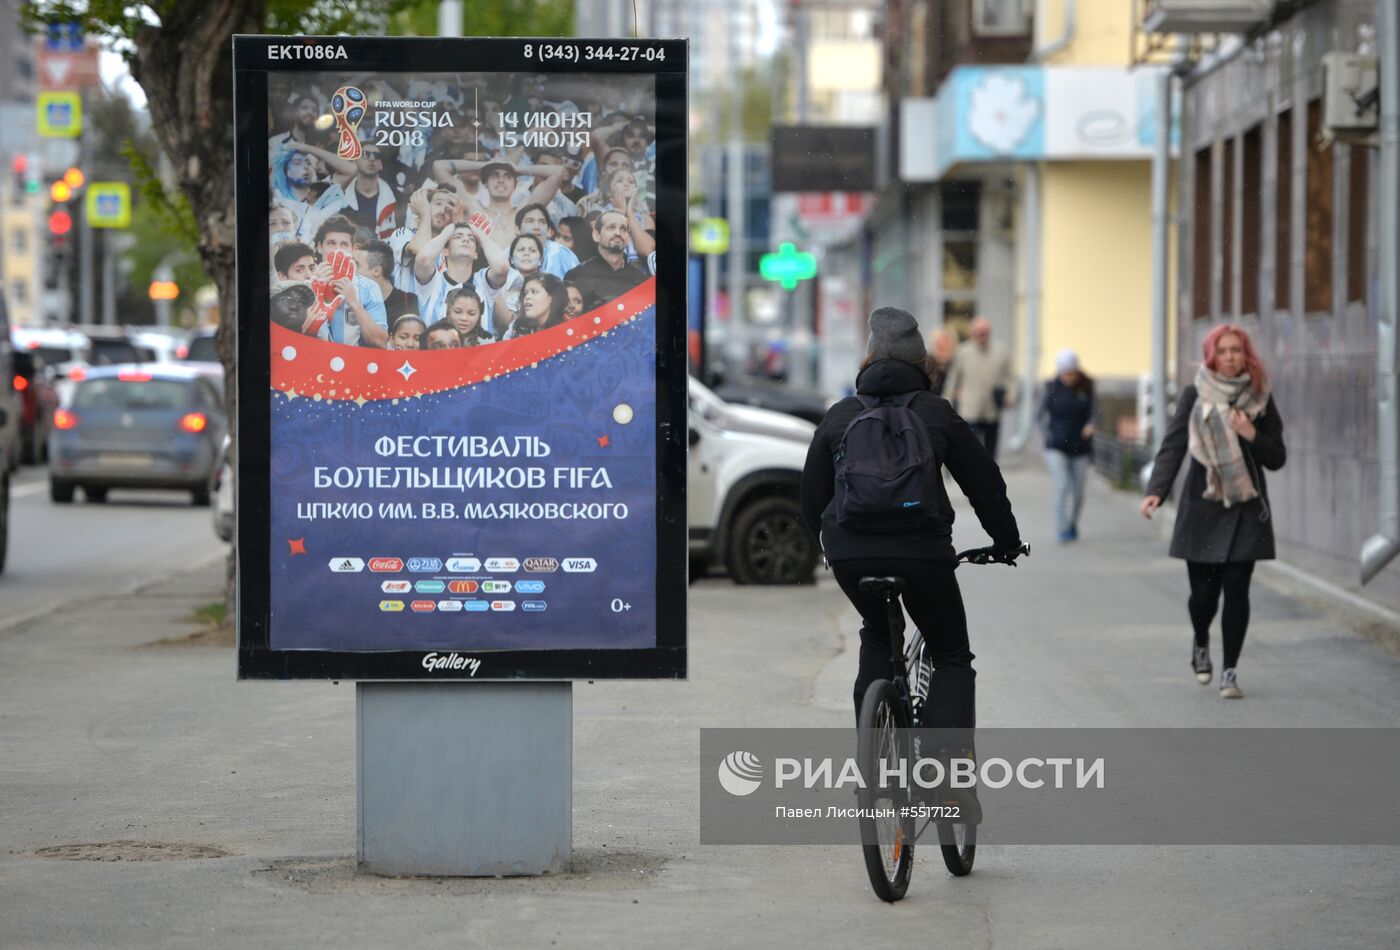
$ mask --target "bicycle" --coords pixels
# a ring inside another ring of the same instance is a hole
[[[881,776],[880,763],[903,760],[911,764],[919,758],[913,729],[929,696],[933,669],[926,642],[917,627],[906,648],[904,641],[905,620],[899,597],[906,591],[905,581],[896,577],[862,577],[859,590],[884,598],[888,617],[894,677],[871,682],[864,695],[858,720],[858,763],[862,775],[868,778]],[[965,876],[972,871],[976,848],[976,824],[929,818],[916,835],[915,826],[920,813],[908,781],[902,789],[880,789],[878,781],[868,780],[866,788],[858,790],[859,819],[865,864],[874,892],[885,902],[896,902],[905,895],[912,875],[914,845],[930,825],[936,825],[940,848],[947,869],[955,876]],[[1030,555],[1028,543],[1000,555],[989,547],[961,551],[957,563],[1015,565],[1017,557]]]

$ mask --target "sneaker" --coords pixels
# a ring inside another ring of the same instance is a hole
[[[1198,682],[1203,685],[1208,685],[1212,678],[1213,669],[1210,658],[1208,647],[1200,646],[1193,646],[1192,668]]]
[[[1220,696],[1224,699],[1238,699],[1243,698],[1243,693],[1238,684],[1236,671],[1233,667],[1222,671],[1222,675],[1220,683]]]

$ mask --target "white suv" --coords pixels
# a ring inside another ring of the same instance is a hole
[[[723,563],[734,581],[740,584],[793,584],[810,582],[819,558],[819,548],[802,521],[799,500],[800,476],[815,427],[809,422],[776,412],[726,403],[692,377],[689,381],[688,515],[692,576],[703,573],[710,563]]]

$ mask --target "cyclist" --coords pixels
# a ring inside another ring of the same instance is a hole
[[[868,684],[893,674],[888,623],[882,599],[859,591],[857,582],[865,576],[894,576],[906,581],[905,608],[927,641],[935,672],[919,725],[926,728],[971,729],[975,727],[975,679],[964,607],[955,575],[956,553],[952,543],[953,511],[937,469],[945,465],[971,503],[996,552],[1014,553],[1020,546],[1019,531],[998,465],[947,400],[931,393],[925,346],[915,318],[905,310],[884,306],[871,313],[867,353],[855,382],[859,396],[903,398],[915,393],[907,406],[924,423],[931,446],[935,510],[919,529],[894,533],[859,532],[839,524],[836,509],[836,456],[843,448],[847,427],[866,407],[857,397],[848,397],[831,407],[815,433],[803,471],[800,494],[804,520],[820,542],[838,584],[862,618],[859,670],[853,690],[857,717]]]

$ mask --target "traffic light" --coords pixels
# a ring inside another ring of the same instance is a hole
[[[73,224],[71,215],[63,209],[56,209],[49,215],[48,224],[50,234],[56,238],[66,237],[70,232]]]

